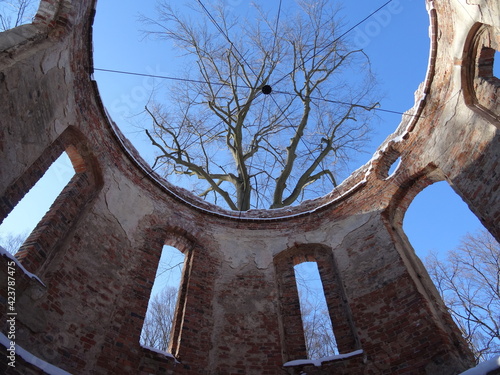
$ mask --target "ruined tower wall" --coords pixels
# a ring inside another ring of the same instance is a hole
[[[222,374],[340,373],[347,374],[456,374],[472,366],[473,358],[401,228],[403,217],[411,201],[424,187],[445,179],[466,202],[495,237],[500,240],[498,79],[488,76],[488,48],[499,50],[499,10],[496,1],[474,1],[474,5],[452,0],[426,3],[430,18],[431,55],[427,77],[416,93],[416,105],[404,116],[396,132],[385,141],[369,163],[359,169],[331,194],[294,208],[236,213],[217,208],[160,179],[141,159],[105,113],[92,77],[91,27],[94,3],[88,0],[51,2],[43,0],[35,22],[0,34],[0,161],[0,216],[2,220],[62,151],[68,152],[76,174],[19,252],[16,258],[37,280],[16,266],[16,343],[42,361],[34,365],[19,357],[16,369],[8,368],[11,374],[39,374],[51,364],[74,374],[147,374],[151,373]],[[348,357],[327,362],[320,367],[301,365],[283,367],[284,363],[306,357],[292,265],[305,260],[317,261],[322,275],[326,298],[338,334],[340,351]],[[139,346],[139,337],[163,243],[175,246],[187,255],[171,351],[177,360]],[[3,305],[7,306],[7,257],[0,257],[0,281]],[[394,175],[386,176],[390,166],[400,155],[402,163]],[[7,333],[7,310],[2,310],[3,333]]]

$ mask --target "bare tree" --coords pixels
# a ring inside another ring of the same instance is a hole
[[[330,317],[327,309],[323,306],[319,304],[317,298],[307,298],[303,295],[301,295],[301,315],[303,323],[306,348],[307,348],[308,359],[318,359],[338,354],[338,350]]]
[[[435,254],[431,254],[426,260],[426,265],[429,273],[449,310],[475,354],[478,360],[486,360],[494,356],[500,355],[500,244],[487,231],[483,230],[473,235],[467,234],[457,249],[449,251],[445,260],[439,259]]]
[[[177,290],[173,287],[166,287],[162,292],[154,296],[150,302],[141,334],[140,341],[142,345],[166,351],[168,350],[169,341],[172,328],[177,297]]]
[[[362,50],[351,48],[341,31],[336,9],[326,0],[299,0],[293,8],[297,12],[290,16],[284,9],[271,17],[262,7],[255,6],[248,19],[241,19],[224,7],[223,1],[207,6],[193,0],[190,12],[183,14],[167,1],[160,2],[158,20],[145,19],[151,30],[147,34],[167,40],[182,52],[190,69],[185,72],[186,80],[178,81],[173,87],[167,104],[152,103],[145,108],[152,119],[152,127],[145,132],[159,152],[153,167],[162,166],[166,175],[182,176],[187,180],[197,179],[204,184],[190,184],[198,195],[217,204],[220,199],[232,210],[247,210],[251,208],[277,208],[290,205],[307,197],[327,193],[337,184],[336,174],[354,152],[359,152],[367,139],[370,112],[377,105],[373,99],[374,80],[370,72],[368,59]]]
[[[30,22],[30,21],[36,12],[36,6],[34,0],[0,0],[0,31],[4,31],[22,24]]]
[[[325,297],[321,280],[317,274],[312,273],[310,268],[295,267],[295,274],[299,295],[302,323],[303,323],[304,335],[308,358],[311,359],[317,359],[339,354],[331,319],[326,303]]]
[[[4,234],[0,234],[0,246],[1,246],[11,254],[13,255],[17,252],[28,236],[29,233],[25,232],[23,233],[16,234],[10,233]]]

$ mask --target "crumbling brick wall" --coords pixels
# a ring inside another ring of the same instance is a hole
[[[382,144],[372,160],[349,177],[339,188],[326,196],[294,208],[236,214],[201,201],[158,177],[144,162],[106,115],[92,78],[91,32],[95,1],[43,0],[35,22],[0,34],[0,193],[0,219],[5,217],[60,153],[66,150],[72,161],[76,174],[17,256],[22,265],[39,278],[32,278],[17,267],[17,308],[16,343],[44,362],[35,366],[19,358],[16,369],[8,368],[6,374],[43,374],[41,369],[49,363],[73,374],[297,374],[304,371],[310,374],[456,374],[470,367],[474,360],[402,229],[402,220],[411,200],[426,186],[446,179],[493,235],[500,240],[500,164],[498,80],[491,73],[491,50],[498,49],[500,9],[496,0],[461,2],[457,0],[427,1],[431,26],[431,56],[426,79],[416,93],[416,103],[395,132]],[[284,362],[304,358],[304,346],[291,267],[302,260],[314,260],[320,265],[329,307],[340,328],[341,353],[351,355],[316,367],[305,365],[283,367]],[[175,321],[171,351],[177,361],[139,346],[139,337],[163,243],[173,245],[185,253],[187,258]],[[0,257],[1,301],[6,306],[7,257]],[[394,175],[388,176],[389,166],[399,157],[402,163]],[[0,312],[4,334],[7,330],[5,309]],[[1,367],[6,369],[5,348],[1,347]]]

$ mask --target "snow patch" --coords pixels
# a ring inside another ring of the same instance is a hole
[[[31,364],[40,369],[49,375],[71,375],[70,373],[55,366],[44,361],[30,353],[17,344],[14,344],[16,356],[23,358],[27,362]],[[0,344],[4,346],[9,353],[11,346],[11,342],[4,334],[0,332]]]
[[[348,353],[325,357],[313,360],[295,360],[287,362],[282,366],[286,367],[297,366],[309,365],[313,365],[317,367],[321,367],[323,362],[326,362],[343,359],[358,355],[363,353],[363,350],[359,350]],[[469,375],[471,374],[466,374]]]
[[[26,270],[20,262],[11,254],[5,249],[1,246],[0,247],[0,255],[4,256],[14,261],[19,268],[28,276],[33,279],[37,280],[40,284],[46,287],[46,285],[35,275]]]
[[[491,359],[487,361],[481,363],[475,367],[464,372],[459,375],[486,375],[490,372],[494,370],[500,369],[500,356]]]
[[[156,353],[164,355],[166,357],[171,358],[175,360],[175,363],[179,363],[175,357],[171,354],[165,351],[155,348],[147,346],[141,345],[142,348],[152,351]]]

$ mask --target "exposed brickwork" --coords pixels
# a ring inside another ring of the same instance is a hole
[[[18,270],[16,341],[32,354],[73,374],[300,374],[457,374],[473,365],[473,357],[402,230],[403,217],[414,196],[435,181],[447,180],[496,238],[500,240],[500,155],[498,82],[491,76],[492,54],[499,44],[496,0],[486,0],[477,6],[455,0],[427,1],[431,27],[430,63],[425,81],[417,91],[415,106],[368,164],[359,169],[331,194],[295,208],[243,213],[228,212],[200,200],[159,178],[108,120],[91,76],[92,64],[90,37],[95,1],[43,0],[34,24],[21,27],[22,33],[0,33],[0,112],[0,219],[4,218],[63,151],[69,155],[76,173],[29,239],[17,258],[43,281],[43,285]],[[306,357],[293,265],[303,261],[317,261],[341,353],[362,350],[352,357],[326,362],[320,367],[308,365],[281,367],[285,362]],[[176,360],[139,346],[139,338],[163,244],[173,245],[187,255],[170,347]],[[0,302],[6,305],[6,258],[0,258]],[[39,370],[19,359],[19,368],[5,373],[40,374]],[[387,171],[399,156],[402,164],[392,176]],[[1,309],[2,329],[6,333],[5,311]],[[3,349],[0,365],[5,367]]]

